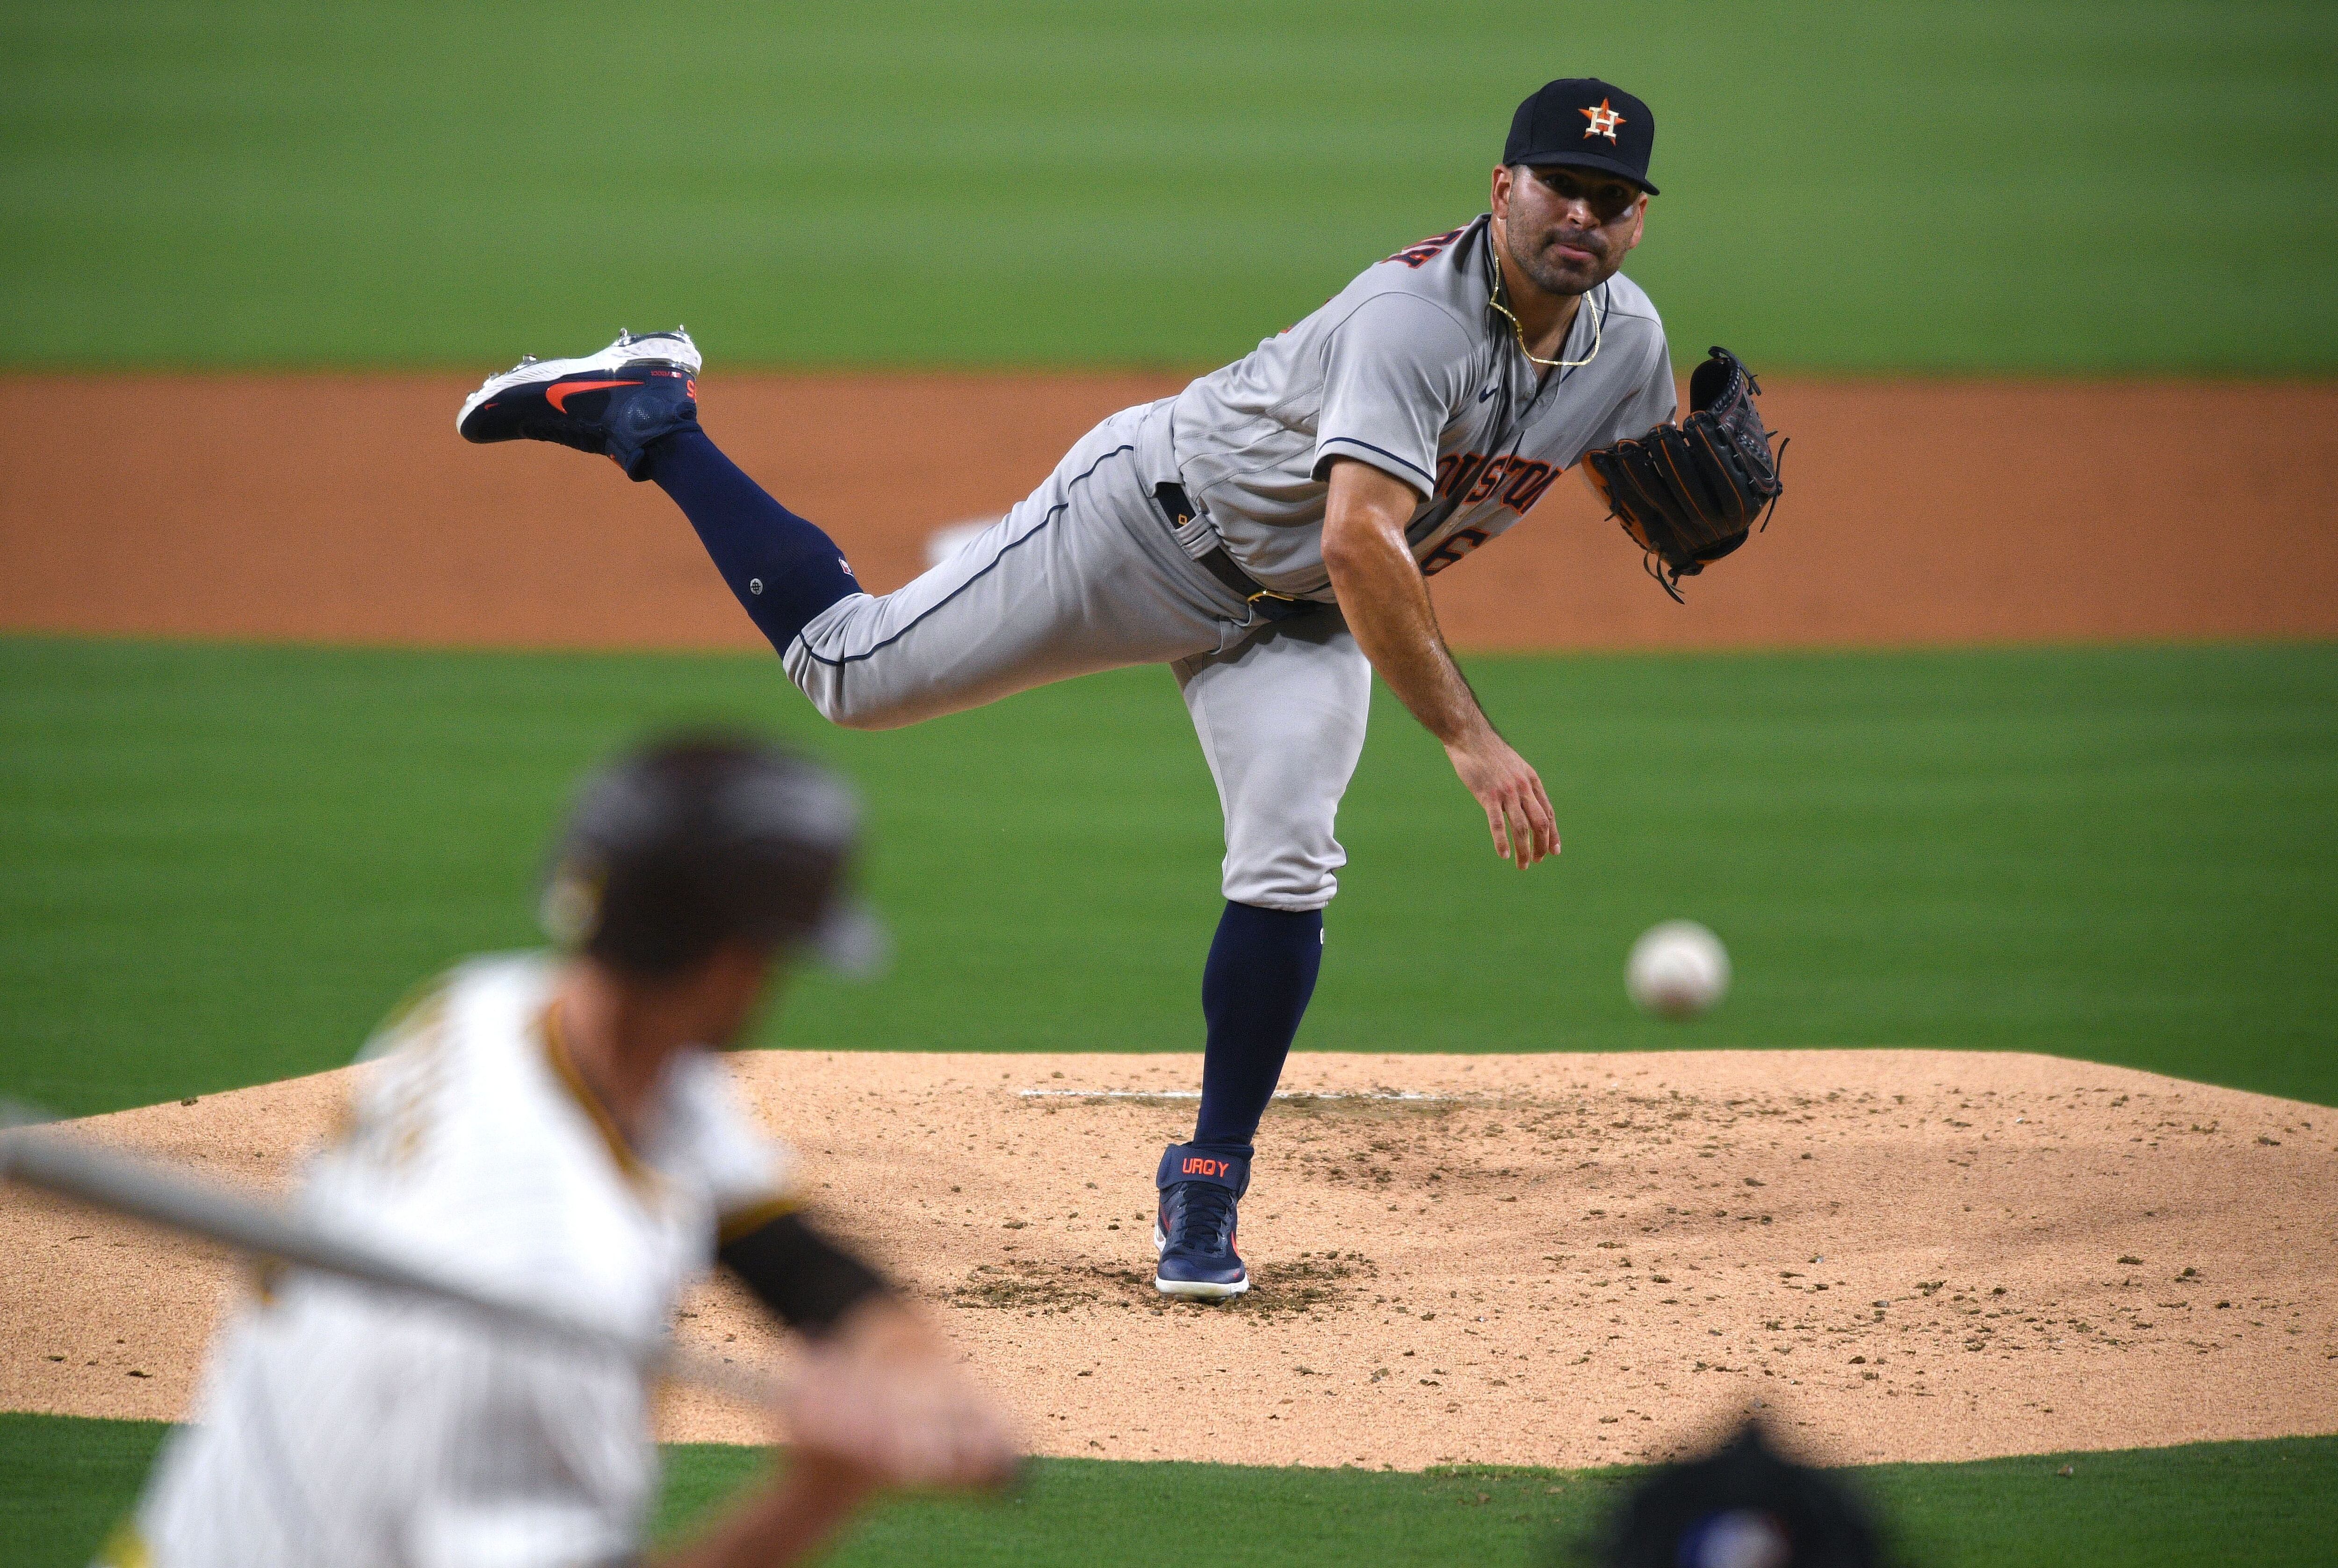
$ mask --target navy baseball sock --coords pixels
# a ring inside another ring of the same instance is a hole
[[[1222,916],[1203,973],[1203,1003],[1207,1030],[1201,1103],[1193,1143],[1213,1152],[1248,1158],[1253,1153],[1251,1141],[1272,1096],[1316,983],[1322,956],[1324,925],[1321,910],[1283,911],[1229,901]]]
[[[730,589],[755,624],[782,655],[808,622],[839,600],[861,591],[840,551],[822,529],[786,509],[733,464],[702,432],[691,430],[659,438],[646,448],[652,479],[683,509]]]

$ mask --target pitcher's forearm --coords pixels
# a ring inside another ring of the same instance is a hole
[[[1335,544],[1327,531],[1326,559],[1335,593],[1359,645],[1382,679],[1425,728],[1448,745],[1462,741],[1486,722],[1474,696],[1442,641],[1424,580],[1408,550],[1377,532]]]

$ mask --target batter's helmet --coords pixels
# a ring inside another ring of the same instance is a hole
[[[562,945],[632,973],[653,976],[677,973],[733,940],[768,947],[806,946],[837,967],[861,974],[882,962],[882,928],[846,894],[845,880],[858,839],[859,807],[841,779],[817,764],[743,738],[715,734],[680,737],[650,745],[594,775],[582,787],[554,857],[542,906],[544,926]]]

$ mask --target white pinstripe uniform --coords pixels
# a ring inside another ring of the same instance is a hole
[[[227,1326],[215,1345],[195,1424],[171,1438],[133,1518],[100,1561],[167,1568],[267,1568],[329,1563],[346,1568],[525,1568],[622,1561],[635,1552],[658,1478],[645,1383],[638,1370],[429,1304],[303,1274]],[[638,1340],[662,1332],[683,1288],[711,1267],[719,1232],[743,1233],[792,1205],[791,1159],[753,1129],[719,1059],[686,1052],[669,1066],[647,1142],[629,1150],[576,1080],[546,1001],[552,960],[521,956],[474,961],[443,981],[378,1037],[342,1138],[313,1163],[300,1204],[322,1223],[394,1249],[481,1288],[583,1318]]]

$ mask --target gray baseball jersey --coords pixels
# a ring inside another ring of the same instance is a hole
[[[1508,321],[1488,308],[1495,270],[1487,215],[1410,247],[1368,269],[1321,309],[1233,364],[1192,383],[1174,403],[1173,441],[1183,480],[1231,554],[1264,587],[1324,601],[1331,597],[1320,551],[1328,471],[1333,458],[1354,458],[1398,476],[1423,496],[1409,535],[1425,571],[1434,573],[1513,524],[1581,454],[1670,420],[1677,400],[1662,324],[1645,293],[1621,275],[1589,291],[1557,358],[1588,363],[1545,373],[1527,359]]]
[[[849,594],[812,619],[781,655],[787,672],[826,718],[853,728],[889,728],[982,704],[1035,686],[1120,665],[1167,662],[1175,673],[1220,791],[1227,831],[1223,890],[1233,901],[1293,911],[1321,907],[1333,897],[1344,853],[1333,834],[1335,813],[1361,753],[1370,692],[1370,667],[1336,608],[1271,623],[1199,563],[1219,541],[1265,587],[1331,602],[1320,550],[1330,458],[1348,455],[1400,475],[1424,495],[1411,531],[1416,556],[1431,573],[1514,524],[1582,452],[1662,424],[1675,413],[1674,384],[1659,320],[1642,291],[1619,277],[1591,291],[1560,358],[1589,363],[1544,374],[1526,359],[1508,324],[1490,311],[1487,218],[1375,264],[1321,311],[1174,398],[1118,412],[1082,437],[1038,489],[950,559],[889,595]],[[1162,483],[1180,482],[1205,514],[1175,529],[1154,495]]]

